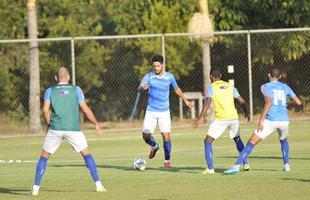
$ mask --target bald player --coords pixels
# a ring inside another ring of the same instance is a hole
[[[80,87],[69,84],[70,74],[66,68],[62,67],[58,71],[55,79],[58,84],[47,89],[44,94],[43,113],[46,124],[48,128],[45,138],[42,152],[36,167],[36,172],[35,179],[31,194],[35,196],[39,194],[40,183],[46,168],[48,159],[59,147],[63,139],[67,140],[75,151],[80,153],[84,159],[86,165],[89,170],[94,182],[95,182],[97,192],[101,192],[106,191],[99,179],[95,162],[88,148],[86,139],[80,127],[80,109],[84,112],[88,119],[95,125],[97,133],[100,134],[101,130],[100,126],[91,110],[88,106],[85,101],[84,95]]]

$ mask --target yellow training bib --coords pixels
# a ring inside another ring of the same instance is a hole
[[[213,93],[212,98],[215,109],[215,115],[217,119],[222,120],[238,119],[238,116],[237,111],[235,107],[234,100],[233,92],[234,88],[230,83],[220,80],[221,81],[216,81],[211,84],[212,85]]]

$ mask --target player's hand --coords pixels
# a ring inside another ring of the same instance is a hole
[[[150,85],[146,83],[147,84],[144,84],[142,88],[145,90],[149,89]]]
[[[193,126],[193,128],[198,128],[201,123],[203,122],[203,118],[198,118],[194,121]]]
[[[244,117],[246,118],[246,122],[249,122],[250,120],[250,115],[247,113],[245,113]]]
[[[186,100],[184,101],[186,105],[190,108],[192,108],[192,103],[190,101]]]
[[[96,127],[96,131],[97,135],[103,135],[102,130],[99,124],[97,124]]]
[[[262,131],[264,127],[263,122],[264,121],[260,120],[258,126],[257,130],[258,129],[260,131]]]

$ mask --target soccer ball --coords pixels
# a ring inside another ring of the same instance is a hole
[[[133,169],[142,171],[146,169],[146,165],[147,163],[144,159],[140,158],[136,158],[135,160],[134,158],[132,165]]]

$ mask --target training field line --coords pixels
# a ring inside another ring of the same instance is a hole
[[[119,161],[125,161],[127,160],[131,162],[132,158],[118,158],[121,157],[131,157],[129,156],[136,157],[140,157],[145,155],[145,153],[141,153],[136,152],[138,153],[118,154],[110,155],[108,156],[104,156],[104,162],[108,161],[112,162]],[[35,163],[38,161],[36,160],[27,160],[11,159],[9,160],[0,160],[0,164],[4,164],[23,163]],[[77,159],[69,159],[55,160],[51,159],[50,158],[49,163],[85,163],[80,159],[79,155]],[[192,152],[203,152],[203,147],[199,148],[191,148],[179,150],[175,150],[172,152],[176,153],[180,153],[185,152],[187,153]],[[213,149],[228,149],[232,150],[236,147],[233,145],[230,145],[226,146],[214,146]],[[258,146],[265,147],[279,146],[279,144],[262,144]],[[298,145],[302,144],[304,145],[309,143],[307,142],[297,142],[293,143],[289,143],[293,145]],[[256,148],[255,152],[270,152],[270,149],[266,150],[262,149],[258,150]]]
[[[108,141],[113,141],[113,140],[117,141],[122,140],[136,140],[141,139],[141,134],[139,133],[136,134],[138,135],[126,136],[118,136],[110,137],[110,136],[106,138],[104,136],[100,136],[100,138],[92,138],[86,140],[89,142]],[[194,132],[184,133],[171,133],[172,137],[178,136],[176,137],[186,137],[194,135],[195,136],[202,136],[202,140],[205,136],[206,134],[206,130],[205,132],[196,132],[192,131]],[[40,142],[24,143],[3,144],[0,144],[0,147],[19,146],[28,145],[42,145],[43,143],[43,138]],[[244,128],[246,129],[242,129],[242,132],[246,132],[254,129],[248,128]],[[228,138],[229,136],[229,135],[224,133],[221,137],[222,138]],[[155,136],[159,136],[161,134],[154,134]],[[8,139],[6,138],[0,138],[0,142],[1,140],[2,139]],[[301,134],[309,134],[305,132],[304,132]],[[290,134],[293,135],[293,134],[294,133]],[[246,139],[248,138],[243,138]]]

